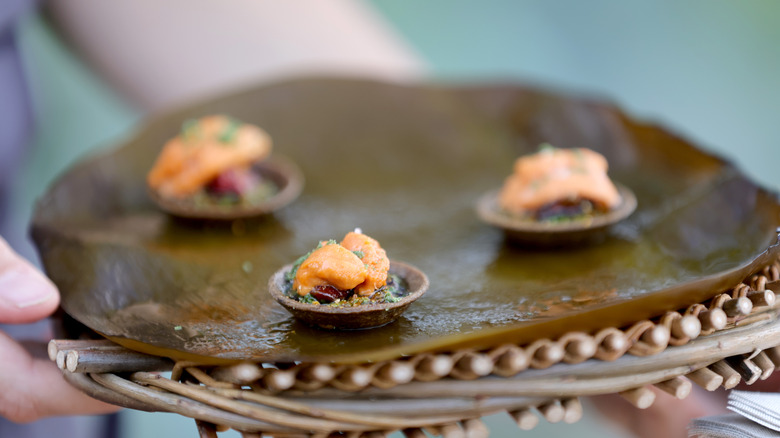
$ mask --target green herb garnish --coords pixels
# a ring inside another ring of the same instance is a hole
[[[178,331],[182,330],[182,326],[178,325],[176,326],[174,326],[174,330],[177,331]]]
[[[396,274],[388,274],[388,278],[386,286],[385,285],[386,290],[396,295],[400,294],[404,292],[405,288],[404,284],[405,284],[404,280]]]
[[[363,259],[363,258],[365,255],[363,251],[357,250],[356,251],[352,251],[359,259]]]
[[[285,276],[285,279],[289,282],[293,281],[301,264],[315,251],[312,250],[300,257],[293,263],[292,267]]]
[[[561,223],[579,221],[583,220],[588,216],[584,214],[573,215],[575,216],[566,215],[560,214],[562,215],[557,215],[548,217],[541,220],[541,222],[545,222],[553,224],[557,224]]]
[[[309,304],[321,304],[310,294],[308,294],[304,296],[299,296],[298,299],[301,302]]]
[[[357,295],[353,295],[349,300],[349,303],[353,306],[363,305],[371,303],[371,299],[368,297],[362,297]]]
[[[336,307],[352,307],[366,305],[389,303],[396,303],[400,301],[409,293],[408,286],[402,278],[394,274],[389,274],[386,285],[376,291],[370,296],[360,296],[352,290],[348,291],[347,299],[338,299],[332,302],[320,302],[310,294],[303,296],[297,295],[291,288],[291,280],[288,281],[286,293],[290,297],[304,303]]]
[[[234,119],[230,118],[227,125],[219,135],[218,138],[219,142],[227,144],[232,143],[236,136],[238,130],[242,123]]]
[[[538,148],[539,152],[548,152],[546,153],[554,152],[556,148],[550,144],[545,142],[545,143],[540,144]]]
[[[387,292],[386,290],[383,296],[384,301],[390,303],[395,303],[402,300],[401,299],[400,297],[396,297],[393,293],[388,290]]]
[[[240,203],[241,199],[238,195],[232,193],[214,197],[212,197],[212,203],[218,206],[233,206]]]
[[[188,142],[195,140],[201,136],[201,132],[200,128],[199,121],[195,119],[187,119],[182,124],[181,132],[184,139]]]

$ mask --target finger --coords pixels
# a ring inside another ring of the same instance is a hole
[[[656,401],[648,409],[638,409],[617,395],[610,395],[590,397],[594,404],[604,416],[608,418],[615,424],[639,438],[664,437],[687,437],[687,426],[692,419],[704,416],[719,414],[725,412],[725,402],[718,394],[710,393],[695,387],[690,395],[685,399],[679,400],[651,386],[656,395]]]
[[[0,331],[0,389],[0,416],[15,422],[24,423],[51,416],[100,414],[114,412],[120,408],[92,399],[67,383],[53,362],[46,360],[33,358],[28,352],[4,333]]]
[[[59,304],[59,294],[55,285],[27,261],[14,252],[2,238],[0,238],[0,323],[27,323],[39,320],[51,314]]]

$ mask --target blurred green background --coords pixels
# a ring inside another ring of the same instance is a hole
[[[478,2],[443,0],[367,0],[429,64],[432,78],[438,81],[470,81],[507,80],[522,81],[614,101],[637,118],[655,120],[710,150],[735,162],[751,177],[774,190],[780,189],[780,122],[780,1],[772,0],[617,1],[613,0],[497,0]],[[20,232],[5,237],[27,257],[36,258],[24,232],[34,202],[53,178],[84,154],[98,147],[111,145],[129,133],[140,116],[82,64],[38,15],[25,18],[18,32],[35,100],[37,129],[12,199],[12,229]],[[488,418],[493,437],[622,436],[588,410],[586,418],[576,425],[541,425],[531,433],[521,433],[504,414]],[[121,419],[124,438],[155,436],[195,437],[194,421],[172,415],[123,412]]]

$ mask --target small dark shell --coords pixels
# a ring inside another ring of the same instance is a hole
[[[366,329],[383,326],[397,319],[407,309],[409,305],[420,297],[427,291],[429,284],[427,276],[420,270],[406,263],[395,261],[390,261],[390,273],[397,275],[407,282],[409,289],[409,294],[403,297],[399,302],[393,303],[370,304],[351,307],[337,307],[304,303],[291,298],[284,293],[285,285],[285,274],[291,269],[292,264],[285,266],[272,275],[269,281],[269,291],[273,298],[289,311],[293,316],[309,325],[325,329],[334,330]]]
[[[171,199],[160,196],[156,191],[149,190],[150,197],[161,209],[174,216],[195,219],[232,220],[256,217],[271,213],[293,202],[301,194],[304,183],[304,177],[297,165],[287,158],[275,155],[253,165],[253,170],[258,173],[261,177],[274,183],[278,189],[277,193],[264,201],[253,205],[201,206],[187,199]]]
[[[542,221],[514,216],[502,210],[498,204],[499,189],[491,190],[479,198],[476,208],[477,213],[481,220],[489,224],[503,229],[508,238],[516,242],[527,245],[541,247],[564,246],[595,242],[603,238],[609,227],[617,223],[631,215],[637,207],[637,199],[633,192],[627,187],[620,184],[615,184],[621,197],[621,202],[616,208],[605,213],[594,212],[585,219],[558,222]]]

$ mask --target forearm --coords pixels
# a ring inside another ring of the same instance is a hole
[[[143,109],[156,109],[225,91],[245,84],[303,75],[334,74],[405,81],[419,78],[424,70],[423,63],[370,8],[357,0],[329,0],[325,2],[298,0],[225,0],[217,2],[204,0],[122,0],[107,2],[96,0],[59,0],[50,4],[52,16],[60,29],[80,54],[112,84]]]

